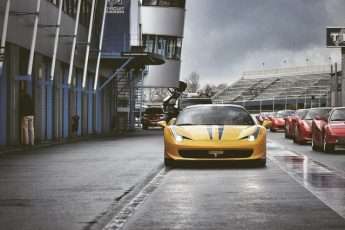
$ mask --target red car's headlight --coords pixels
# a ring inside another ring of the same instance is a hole
[[[309,129],[311,129],[311,125],[307,122],[306,121],[302,121],[302,123],[304,126],[305,127]]]

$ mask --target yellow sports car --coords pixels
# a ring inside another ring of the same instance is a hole
[[[190,106],[184,109],[176,119],[171,120],[168,125],[165,121],[158,122],[160,126],[164,127],[164,161],[166,166],[173,166],[175,162],[184,161],[203,161],[207,160],[220,161],[248,160],[257,161],[259,165],[265,166],[266,162],[266,129],[271,124],[268,120],[261,126],[256,123],[248,111],[241,106],[233,105],[214,105],[200,105]]]

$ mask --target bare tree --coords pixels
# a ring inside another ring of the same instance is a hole
[[[187,87],[186,92],[191,93],[196,93],[200,87],[200,77],[199,73],[195,72],[192,72],[186,80],[185,78],[186,84],[187,82]]]
[[[169,91],[165,88],[146,88],[148,89],[144,89],[145,101],[150,103],[161,102],[162,102],[164,98],[168,95],[169,95]]]
[[[216,86],[214,85],[212,85],[208,83],[201,89],[201,94],[206,97],[212,97],[216,92]]]
[[[219,91],[226,89],[224,88],[227,88],[228,85],[226,84],[228,83],[222,83],[220,84],[216,87],[218,92]]]

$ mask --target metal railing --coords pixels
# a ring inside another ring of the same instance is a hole
[[[323,64],[325,65],[304,66],[290,67],[284,68],[266,69],[251,71],[244,71],[242,74],[242,79],[262,78],[276,76],[280,76],[287,75],[285,76],[294,75],[299,75],[309,73],[309,74],[318,73],[330,73],[331,69],[331,65],[329,64]]]

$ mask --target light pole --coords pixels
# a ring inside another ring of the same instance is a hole
[[[286,60],[284,60],[284,71],[286,74]]]
[[[309,72],[308,67],[308,63],[309,59],[307,58],[306,57],[307,68],[307,72]]]

